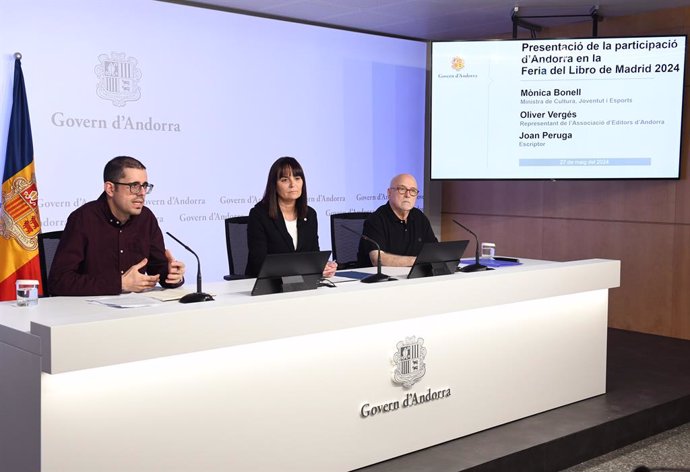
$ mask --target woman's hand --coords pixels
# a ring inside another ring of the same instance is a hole
[[[335,273],[337,269],[337,263],[334,261],[328,261],[323,271],[323,277],[331,277],[336,274]]]

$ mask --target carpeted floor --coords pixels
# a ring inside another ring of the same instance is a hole
[[[690,422],[681,426],[632,444],[604,455],[563,470],[562,472],[633,472],[636,468],[640,472],[646,471],[644,467],[651,471],[675,469],[690,471]]]

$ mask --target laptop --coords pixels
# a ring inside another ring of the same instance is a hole
[[[298,252],[274,254],[268,254],[264,260],[250,295],[258,295],[316,289],[319,284],[325,266],[332,251],[319,251],[317,252]]]
[[[407,276],[408,279],[452,274],[456,272],[458,265],[463,254],[469,243],[469,240],[461,240],[459,241],[450,241],[427,243],[423,245],[421,250]]]

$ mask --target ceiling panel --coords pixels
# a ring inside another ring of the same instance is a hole
[[[569,0],[566,6],[562,0],[354,0],[207,0],[199,2],[189,2],[181,0],[159,0],[192,5],[207,5],[212,7],[347,28],[428,40],[461,39],[477,39],[509,35],[512,31],[511,13],[516,3],[520,3],[519,15],[588,15],[595,4],[599,6],[599,14],[604,17],[626,16],[656,10],[686,6],[690,6],[690,0],[601,0],[595,3],[583,0]],[[588,17],[559,19],[553,18],[528,20],[542,26],[553,26],[557,24],[588,21]]]

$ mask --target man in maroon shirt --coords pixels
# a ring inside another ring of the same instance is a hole
[[[145,197],[154,187],[148,183],[146,168],[140,161],[131,157],[119,156],[108,162],[104,170],[104,191],[97,200],[87,203],[73,212],[68,219],[51,267],[48,286],[52,295],[110,295],[125,292],[140,292],[153,288],[157,283],[166,288],[178,287],[184,283],[185,266],[183,262],[175,260],[169,250],[165,249],[162,233],[154,214],[145,205]]]

